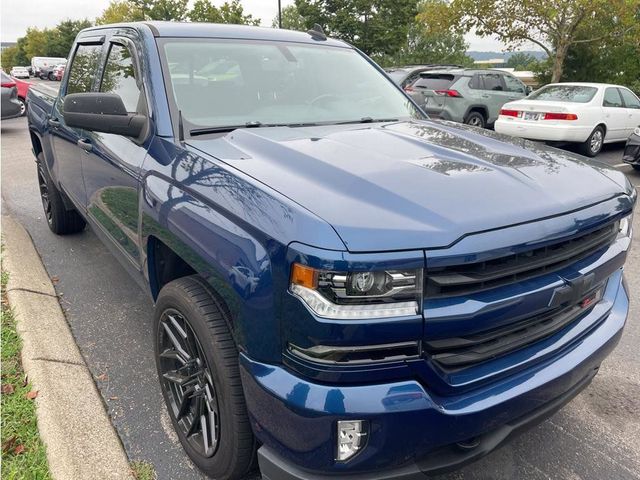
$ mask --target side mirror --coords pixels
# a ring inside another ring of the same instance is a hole
[[[63,107],[63,115],[65,122],[68,126],[93,131],[116,134],[132,137],[139,137],[145,127],[146,117],[140,114],[127,112],[121,97],[117,94],[105,93],[92,93],[79,93],[66,95]]]
[[[528,95],[532,93],[533,92],[533,88],[529,85],[528,84],[525,88],[525,94]]]

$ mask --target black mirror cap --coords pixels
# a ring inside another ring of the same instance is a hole
[[[65,96],[63,108],[63,116],[66,124],[71,127],[99,132],[117,134],[132,137],[139,137],[144,129],[147,120],[145,116],[140,114],[127,112],[121,97],[116,94],[91,92],[70,94]]]

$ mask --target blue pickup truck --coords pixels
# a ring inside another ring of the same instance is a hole
[[[428,119],[382,70],[358,50],[315,29],[307,33],[241,26],[144,22],[93,27],[78,34],[58,96],[34,88],[29,92],[28,121],[44,209],[50,229],[57,234],[78,233],[88,224],[155,302],[153,338],[159,379],[172,423],[187,454],[207,475],[220,480],[239,479],[258,464],[265,480],[344,478],[349,480],[416,479],[463,465],[492,451],[518,432],[548,417],[587,386],[622,334],[629,303],[622,270],[632,237],[631,217],[637,194],[622,173],[574,154],[463,125]]]

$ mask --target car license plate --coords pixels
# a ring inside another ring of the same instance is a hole
[[[530,120],[537,121],[539,117],[539,115],[538,113],[530,112],[525,112],[524,115],[524,119],[526,120]]]

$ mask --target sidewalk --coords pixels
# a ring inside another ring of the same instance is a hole
[[[42,439],[46,446],[50,471],[55,480],[92,479],[134,479],[124,450],[107,414],[92,377],[74,340],[57,298],[55,290],[28,234],[22,226],[10,217],[2,215],[2,231],[5,250],[3,257],[4,267],[9,274],[7,293],[8,300],[15,312],[18,332],[23,342],[22,357],[23,367],[34,389],[39,391],[36,399],[38,426]]]

